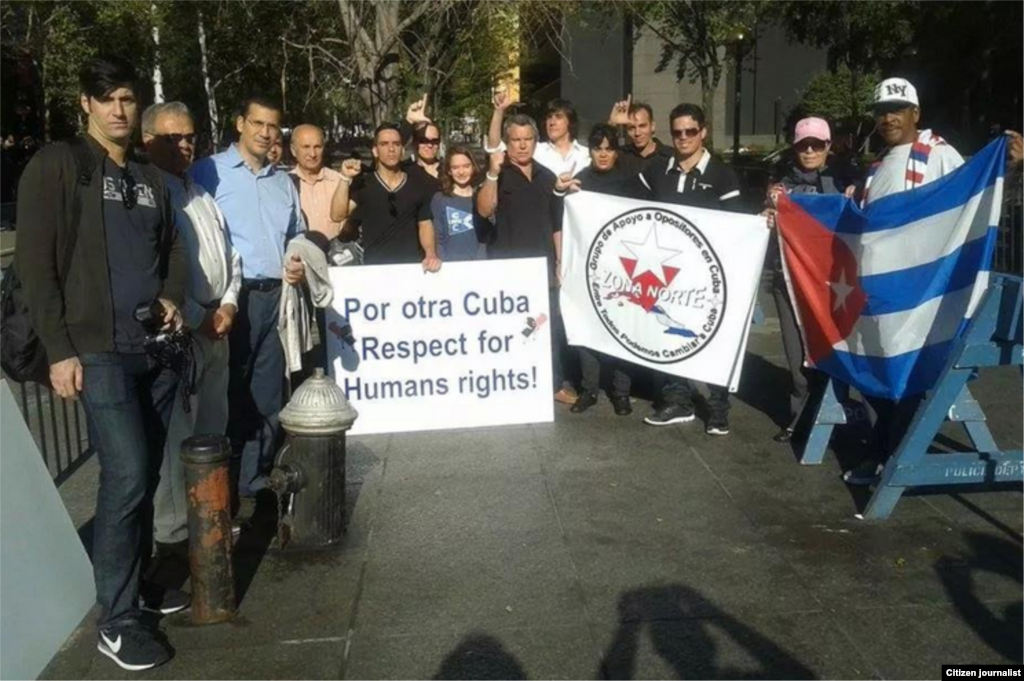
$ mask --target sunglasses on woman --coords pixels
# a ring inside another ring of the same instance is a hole
[[[809,151],[816,152],[821,152],[825,150],[828,143],[824,141],[811,139],[809,140],[804,140],[793,146],[797,153],[805,153]]]

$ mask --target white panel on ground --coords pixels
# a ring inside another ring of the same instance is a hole
[[[96,600],[91,564],[50,475],[23,419],[7,381],[0,381],[0,540],[0,660],[0,679],[35,679],[80,623]]]

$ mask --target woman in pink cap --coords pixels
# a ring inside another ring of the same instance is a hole
[[[779,193],[830,194],[846,193],[851,196],[854,189],[852,179],[830,167],[831,131],[825,119],[810,117],[799,120],[795,127],[792,148],[792,159],[785,163],[768,189],[767,208],[764,213],[768,218],[770,228],[774,226],[775,200]],[[772,291],[779,317],[784,350],[792,379],[790,394],[790,419],[787,425],[772,438],[777,442],[784,443],[792,439],[807,400],[808,392],[808,377],[803,366],[804,348],[783,272],[780,251],[776,245],[773,255],[774,273]]]

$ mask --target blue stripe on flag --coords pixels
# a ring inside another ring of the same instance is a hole
[[[789,197],[825,228],[838,233],[856,234],[892,229],[956,208],[995,183],[1004,174],[1007,140],[1003,135],[991,142],[967,163],[944,177],[918,188],[882,197],[863,210],[851,200],[839,195],[820,195],[794,194]]]
[[[861,277],[860,284],[868,298],[862,315],[880,315],[912,309],[936,297],[974,285],[979,272],[990,269],[998,230],[991,226],[985,235],[963,245],[945,257],[924,265],[886,273]]]
[[[824,360],[817,363],[818,368],[858,389],[861,393],[894,400],[924,392],[933,387],[944,368],[956,339],[951,339],[894,357],[888,358],[858,355],[843,351],[835,351]]]

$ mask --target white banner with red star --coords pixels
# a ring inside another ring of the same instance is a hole
[[[561,307],[570,345],[582,346],[672,375],[737,389],[769,233],[764,217],[651,202],[644,202],[581,191],[566,198],[563,235]]]

